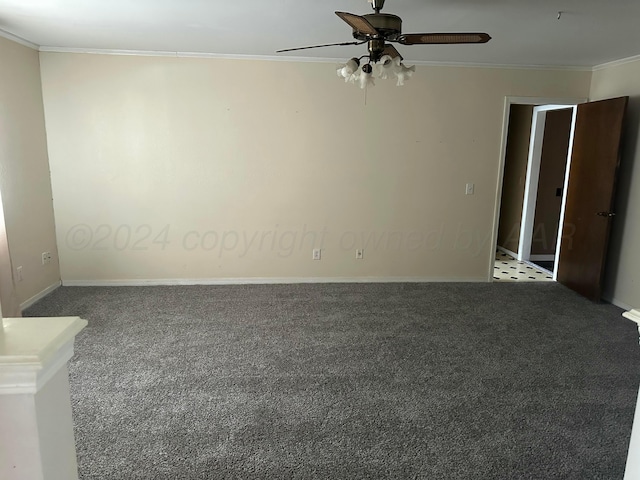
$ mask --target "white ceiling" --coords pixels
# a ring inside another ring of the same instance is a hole
[[[371,9],[366,0],[237,0],[233,1],[213,0],[0,0],[0,29],[42,47],[177,52],[261,56],[275,56],[276,49],[352,40],[350,27],[332,13],[337,10],[359,14],[370,13]],[[388,0],[383,11],[402,16],[404,33],[485,31],[494,38],[484,45],[398,46],[407,64],[414,62],[481,63],[505,65],[592,66],[640,54],[640,0]],[[365,54],[365,45],[324,48],[278,55],[297,57],[336,59]]]

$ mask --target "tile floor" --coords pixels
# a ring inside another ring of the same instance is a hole
[[[494,267],[494,273],[493,277],[495,282],[516,282],[554,281],[551,275],[547,272],[537,269],[533,266],[526,263],[518,261],[514,258],[502,252],[497,251]]]

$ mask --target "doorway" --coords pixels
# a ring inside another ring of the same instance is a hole
[[[490,281],[517,281],[556,280],[558,254],[561,237],[563,212],[566,196],[573,130],[575,125],[576,105],[585,99],[544,99],[511,97],[506,99],[501,160],[499,172],[500,187],[498,191],[494,244],[496,253],[491,258]],[[505,277],[502,273],[507,261],[514,274]]]
[[[577,106],[568,107],[564,105],[547,105],[533,107],[531,135],[521,223],[518,259],[525,262],[530,262],[555,275],[557,268],[556,262],[560,245],[561,220],[568,176],[570,156]]]

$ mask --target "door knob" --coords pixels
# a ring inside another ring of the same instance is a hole
[[[599,212],[595,215],[606,217],[612,217],[616,215],[616,214],[612,212],[608,212],[602,211],[603,212]]]

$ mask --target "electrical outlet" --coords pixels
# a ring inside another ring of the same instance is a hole
[[[466,186],[465,194],[468,195],[473,195],[475,187],[473,183],[467,183]]]
[[[45,265],[50,263],[51,261],[51,253],[49,252],[43,252],[42,255],[42,264]]]
[[[364,250],[362,249],[356,249],[355,259],[363,259],[363,254]]]
[[[22,266],[18,266],[16,269],[16,280],[19,282],[23,281],[23,268]]]
[[[321,249],[313,249],[312,256],[313,260],[321,260]]]

